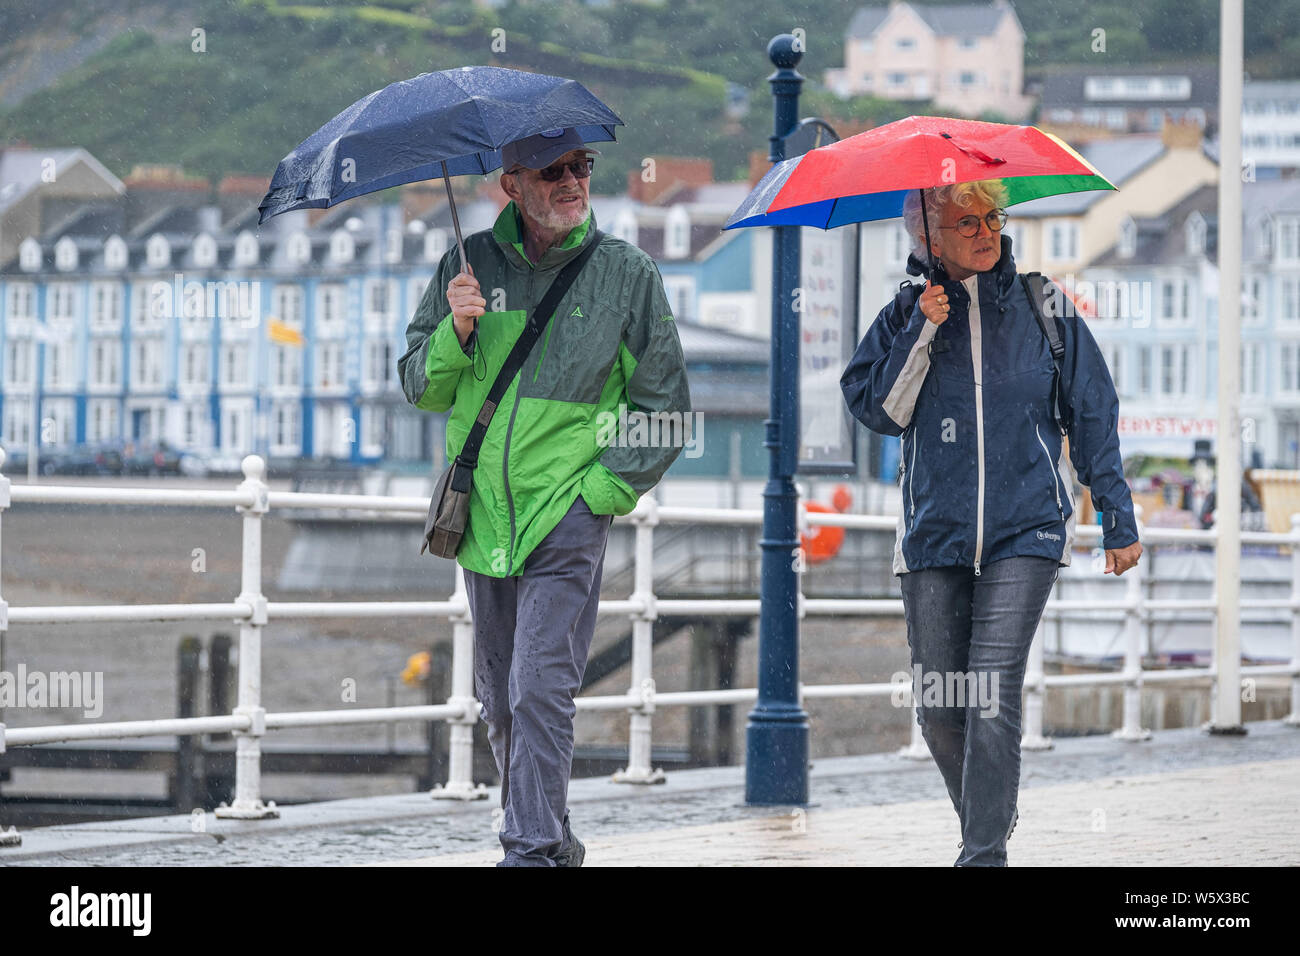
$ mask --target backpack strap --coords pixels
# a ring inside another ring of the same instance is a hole
[[[1055,314],[1047,306],[1051,298],[1048,292],[1049,280],[1038,271],[1019,275],[1022,287],[1049,345],[1056,371],[1053,382],[1053,393],[1052,408],[1056,425],[1063,436],[1068,433],[1064,425],[1065,418],[1060,409],[1060,380],[1065,350],[1055,320]]]

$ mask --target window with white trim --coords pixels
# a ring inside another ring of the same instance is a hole
[[[222,344],[220,352],[220,382],[222,386],[239,388],[246,387],[250,384],[249,347],[246,343],[230,342]]]
[[[180,386],[210,386],[210,346],[205,343],[186,343],[181,346],[180,353]]]
[[[1291,216],[1280,220],[1279,225],[1279,237],[1278,258],[1284,262],[1293,262],[1300,261],[1300,222]]]
[[[1149,397],[1153,394],[1152,367],[1152,347],[1148,345],[1140,345],[1138,349],[1138,384],[1137,393],[1139,397]]]
[[[366,342],[365,362],[363,364],[363,386],[369,388],[382,388],[396,376],[392,342],[386,339],[381,340],[375,339]]]
[[[1241,364],[1240,375],[1241,389],[1243,396],[1263,396],[1263,376],[1262,371],[1264,354],[1262,345],[1254,343],[1244,343],[1241,348]]]
[[[120,332],[122,324],[122,305],[123,293],[120,283],[99,283],[92,284],[91,289],[90,331],[94,333],[99,332]]]
[[[119,438],[119,402],[114,399],[90,400],[88,404],[87,441],[92,444],[112,441]]]
[[[1045,234],[1046,238],[1044,259],[1055,261],[1071,261],[1078,258],[1079,240],[1079,227],[1077,222],[1070,220],[1049,220],[1046,224]]]
[[[91,341],[90,352],[89,386],[97,388],[118,388],[121,384],[121,343],[119,339],[95,337]]]
[[[132,357],[129,376],[132,390],[152,390],[161,389],[163,381],[164,340],[159,336],[135,337],[132,342]]]
[[[1293,341],[1280,343],[1277,347],[1279,365],[1278,388],[1278,393],[1293,396],[1300,394],[1300,383],[1297,379],[1297,361],[1300,344]]]
[[[27,445],[30,439],[31,411],[31,404],[29,400],[17,398],[7,397],[4,403],[4,421],[3,428],[5,445],[10,447]]]
[[[317,304],[316,319],[314,332],[316,338],[339,338],[345,334],[346,326],[346,286],[336,283],[328,283],[318,286],[316,300]]]
[[[299,402],[279,402],[274,404],[273,421],[273,443],[278,454],[301,454],[301,407]]]
[[[4,383],[7,388],[29,388],[33,383],[33,371],[35,351],[35,343],[29,339],[10,338],[6,343],[4,361]]]
[[[302,387],[302,347],[277,343],[272,345],[271,354],[271,376],[273,385],[280,388],[291,387]]]
[[[296,284],[278,284],[273,288],[272,299],[273,315],[279,321],[301,332],[303,328],[304,316],[302,287]]]
[[[6,315],[8,319],[34,319],[36,315],[35,300],[35,286],[28,282],[15,282],[7,285],[7,294]]]
[[[51,321],[65,320],[71,321],[76,319],[77,303],[77,287],[71,283],[51,283],[47,291],[49,311],[49,317]]]
[[[1300,278],[1290,276],[1282,279],[1280,283],[1281,305],[1279,319],[1284,322],[1300,322]]]
[[[57,333],[57,337],[46,342],[44,350],[45,363],[44,376],[44,384],[47,389],[59,389],[66,388],[76,384],[75,353],[75,345],[73,329],[69,326],[61,329],[52,327],[51,331]]]
[[[316,345],[315,358],[315,388],[320,389],[336,389],[346,385],[344,367],[344,347],[342,343],[320,343]]]

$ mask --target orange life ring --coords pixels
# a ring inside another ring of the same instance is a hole
[[[801,535],[801,545],[808,564],[817,564],[828,560],[836,555],[842,545],[845,535],[845,528],[839,526],[818,525],[811,526],[808,533]],[[837,513],[835,509],[810,500],[805,505],[807,511],[822,513]]]

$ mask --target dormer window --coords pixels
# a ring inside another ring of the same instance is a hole
[[[65,272],[75,270],[78,264],[78,251],[74,240],[65,236],[58,241],[55,246],[55,263],[57,270]]]
[[[1187,218],[1185,225],[1185,242],[1186,250],[1189,255],[1203,255],[1205,250],[1206,224],[1201,213],[1193,211]]]
[[[355,252],[355,242],[351,234],[346,229],[339,229],[332,234],[330,242],[330,257],[332,262],[341,264],[352,262]]]
[[[34,238],[28,237],[19,246],[19,260],[20,268],[25,272],[35,272],[40,270],[42,257],[40,245]]]
[[[307,234],[299,232],[289,237],[287,244],[286,252],[289,263],[295,265],[306,265],[311,259],[311,244]]]
[[[635,213],[631,208],[624,208],[615,219],[612,233],[617,237],[633,245],[637,245],[638,237],[638,225]]]
[[[146,243],[146,263],[153,268],[163,268],[169,265],[171,258],[170,242],[161,234],[153,234]]]
[[[217,245],[215,239],[210,235],[205,233],[199,235],[195,241],[193,253],[195,266],[201,268],[210,268],[216,265],[217,259]]]
[[[245,231],[240,233],[236,240],[232,265],[240,266],[252,266],[258,262],[260,252],[258,240],[251,232]]]
[[[128,260],[128,252],[126,244],[119,236],[113,235],[105,243],[104,259],[106,268],[112,270],[121,270],[126,268]]]
[[[439,228],[429,228],[424,236],[424,258],[427,263],[437,263],[447,250],[447,237],[445,231]]]
[[[1132,258],[1136,251],[1137,231],[1136,224],[1131,217],[1126,217],[1121,224],[1118,252],[1122,258]]]
[[[1273,223],[1270,217],[1265,216],[1259,225],[1257,234],[1258,238],[1258,246],[1261,257],[1266,258],[1271,258],[1273,254]]]
[[[664,241],[664,253],[667,258],[683,258],[689,255],[690,249],[690,220],[685,208],[681,206],[674,206],[669,212],[665,222]]]

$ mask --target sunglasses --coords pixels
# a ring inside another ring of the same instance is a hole
[[[590,177],[594,168],[594,158],[587,157],[567,163],[555,163],[543,169],[537,170],[540,179],[546,182],[556,182],[563,178],[566,169],[572,172],[577,179],[584,179]],[[518,167],[510,171],[511,174],[519,174],[525,171],[525,167]]]
[[[966,238],[973,238],[978,234],[980,217],[973,215],[961,217],[954,226],[939,226],[939,228],[951,228],[956,229],[959,235]],[[1005,210],[997,209],[988,213],[983,219],[993,233],[999,231],[1007,224],[1008,216]]]

